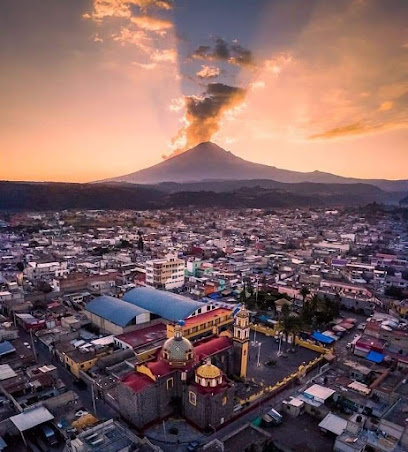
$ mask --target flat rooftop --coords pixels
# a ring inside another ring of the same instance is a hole
[[[202,324],[203,323],[208,322],[216,318],[224,315],[228,315],[232,314],[233,311],[229,309],[222,308],[218,308],[211,311],[191,317],[187,318],[185,321],[185,326],[188,327],[198,324]],[[233,320],[231,316],[231,321]]]
[[[298,417],[292,418],[289,416],[285,416],[282,424],[273,427],[271,431],[273,438],[273,442],[277,447],[282,446],[294,452],[314,452],[329,451],[333,450],[334,442],[335,438],[334,435],[322,435],[321,431],[318,425],[320,421],[306,414],[304,414]]]
[[[144,328],[116,336],[117,339],[124,342],[133,348],[137,348],[140,346],[145,345],[152,342],[159,341],[166,338],[167,336],[166,324],[160,323],[155,325]]]

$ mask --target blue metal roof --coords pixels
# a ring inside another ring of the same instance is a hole
[[[174,321],[184,320],[192,314],[198,309],[203,307],[206,304],[192,300],[186,297],[172,293],[151,288],[141,287],[139,288],[135,288],[129,291],[123,296],[123,300],[147,310],[167,320]]]
[[[120,299],[109,296],[101,296],[96,298],[87,304],[85,309],[90,312],[103,318],[119,326],[124,327],[128,325],[135,317],[148,311],[132,304],[126,302]]]
[[[377,363],[381,363],[384,359],[384,355],[378,352],[374,351],[370,351],[366,356],[366,360],[367,359],[372,362]]]
[[[14,346],[8,341],[7,340],[0,343],[0,356],[10,353],[15,352],[16,350]]]
[[[316,331],[312,334],[311,338],[316,340],[322,343],[326,344],[330,344],[335,341],[334,340],[332,337],[325,335],[317,331]]]

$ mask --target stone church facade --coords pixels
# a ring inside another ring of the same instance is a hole
[[[183,328],[176,326],[174,336],[165,342],[156,361],[148,362],[137,367],[137,371],[125,376],[115,390],[115,397],[123,417],[137,428],[141,429],[171,415],[179,414],[201,430],[215,429],[233,416],[235,385],[228,377],[234,375],[245,377],[248,354],[249,330],[249,315],[244,307],[236,316],[233,336],[223,335],[204,339],[193,344],[181,334]]]

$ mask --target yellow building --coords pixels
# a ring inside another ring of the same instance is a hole
[[[92,368],[100,358],[112,353],[112,350],[109,348],[104,348],[99,350],[89,351],[84,352],[79,349],[75,349],[71,351],[63,352],[64,363],[66,368],[78,378],[80,378],[80,370],[85,372]]]
[[[400,300],[395,300],[390,303],[390,308],[396,312],[401,318],[408,318],[408,301],[406,300],[398,301]]]
[[[183,337],[190,339],[194,339],[202,335],[209,333],[218,335],[222,329],[234,322],[231,309],[218,308],[186,319],[183,323],[182,327],[183,333]],[[167,337],[170,338],[174,336],[174,324],[167,324]]]
[[[250,329],[249,320],[249,313],[244,306],[238,313],[235,318],[233,339],[234,343],[234,360],[235,374],[240,376],[242,378],[246,378],[247,372],[247,368],[249,348]]]

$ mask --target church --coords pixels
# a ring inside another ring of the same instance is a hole
[[[235,376],[246,378],[250,328],[248,312],[244,306],[235,316],[232,332],[224,331],[218,335],[205,338],[193,343],[183,335],[182,325],[177,324],[174,328],[174,336],[167,339],[154,361],[150,361],[137,366],[136,371],[125,376],[115,390],[122,416],[137,428],[142,429],[172,415],[180,415],[193,425],[202,430],[215,429],[233,416],[235,388],[229,377]]]

